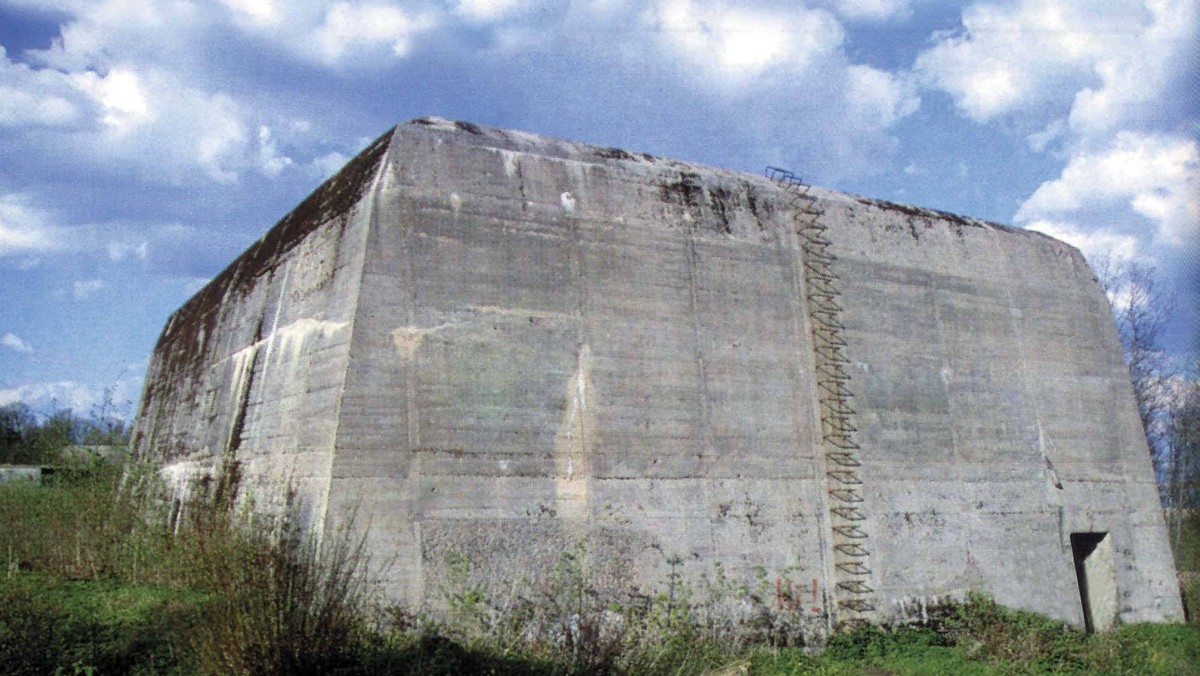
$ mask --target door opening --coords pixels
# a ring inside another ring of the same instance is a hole
[[[1115,622],[1117,613],[1117,597],[1112,542],[1107,532],[1071,533],[1070,538],[1086,631],[1091,632],[1103,631],[1112,627]]]

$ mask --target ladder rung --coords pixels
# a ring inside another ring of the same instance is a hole
[[[856,459],[851,453],[845,452],[831,452],[826,454],[826,457],[833,462],[844,467],[857,467],[861,465],[861,462]]]
[[[860,562],[843,562],[835,564],[835,567],[844,572],[853,575],[871,575],[871,570]]]
[[[814,326],[813,331],[814,337],[826,345],[840,347],[846,347],[847,343],[836,330],[830,328],[819,326]]]
[[[823,429],[824,433],[829,436],[836,435],[849,436],[858,430],[843,416],[827,416],[822,419]]]
[[[839,380],[846,381],[850,380],[850,374],[845,370],[844,363],[829,361],[817,364],[817,370],[832,378]]]
[[[821,406],[825,409],[829,415],[854,416],[857,412],[844,401],[839,399],[822,399],[820,402]]]
[[[845,450],[860,450],[860,446],[851,439],[844,433],[833,433],[824,435],[823,440],[838,448]]]
[[[827,472],[827,476],[843,484],[852,485],[860,485],[863,483],[853,471],[849,470],[832,470]]]
[[[858,594],[870,594],[875,590],[864,582],[855,580],[851,580],[849,581],[843,581],[836,584],[839,588],[851,593]]]
[[[866,532],[854,525],[841,525],[839,526],[834,526],[832,530],[837,534],[841,535],[844,537],[854,539],[868,539],[868,536]]]
[[[839,347],[820,344],[822,345],[814,345],[814,352],[824,359],[830,362],[845,364],[850,364],[849,360],[843,355]]]

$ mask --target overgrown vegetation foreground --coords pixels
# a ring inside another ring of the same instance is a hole
[[[435,674],[751,673],[758,674],[1094,673],[1181,674],[1200,670],[1200,627],[1136,625],[1093,637],[1037,615],[1004,609],[982,595],[937,609],[928,626],[894,629],[863,628],[834,636],[819,657],[788,645],[769,627],[732,628],[707,620],[703,604],[678,597],[635,610],[599,606],[572,562],[586,553],[565,554],[560,579],[499,613],[466,579],[446,592],[450,617],[439,623],[382,607],[370,593],[362,541],[348,531],[331,535],[320,549],[287,518],[255,523],[234,510],[237,471],[199,488],[201,497],[169,533],[147,474],[98,463],[56,473],[48,484],[14,483],[0,485],[0,672],[26,674],[195,673],[247,674],[362,673]],[[1185,570],[1195,570],[1200,553],[1195,515],[1181,531],[1188,532]],[[1197,608],[1194,582],[1188,600]]]

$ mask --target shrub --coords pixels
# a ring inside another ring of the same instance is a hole
[[[1087,649],[1088,634],[1073,628],[1061,621],[1056,621],[1035,613],[1007,608],[996,603],[991,596],[977,592],[969,595],[965,602],[954,604],[936,629],[952,644],[962,647],[972,656],[985,656],[994,660],[1033,664],[1050,671],[1080,669],[1084,664],[1083,657]]]
[[[353,515],[321,542],[316,533],[302,527],[295,492],[289,489],[285,509],[274,518],[252,518],[249,511],[238,511],[239,467],[231,462],[224,465],[216,478],[204,483],[192,492],[199,497],[184,509],[187,516],[170,543],[171,568],[177,572],[179,582],[204,591],[208,597],[205,607],[206,620],[191,640],[202,672],[236,674],[323,673],[353,662],[369,617],[364,534],[356,534]]]

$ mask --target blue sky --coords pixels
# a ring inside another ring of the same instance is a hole
[[[756,172],[768,164],[787,167],[818,185],[1037,229],[1073,243],[1089,255],[1154,265],[1177,301],[1168,341],[1176,353],[1195,343],[1200,296],[1200,0],[808,0],[804,2],[705,0],[0,0],[0,405],[24,400],[42,412],[57,404],[85,413],[108,392],[127,415],[138,400],[148,355],[168,315],[366,143],[399,121],[434,114]]]

